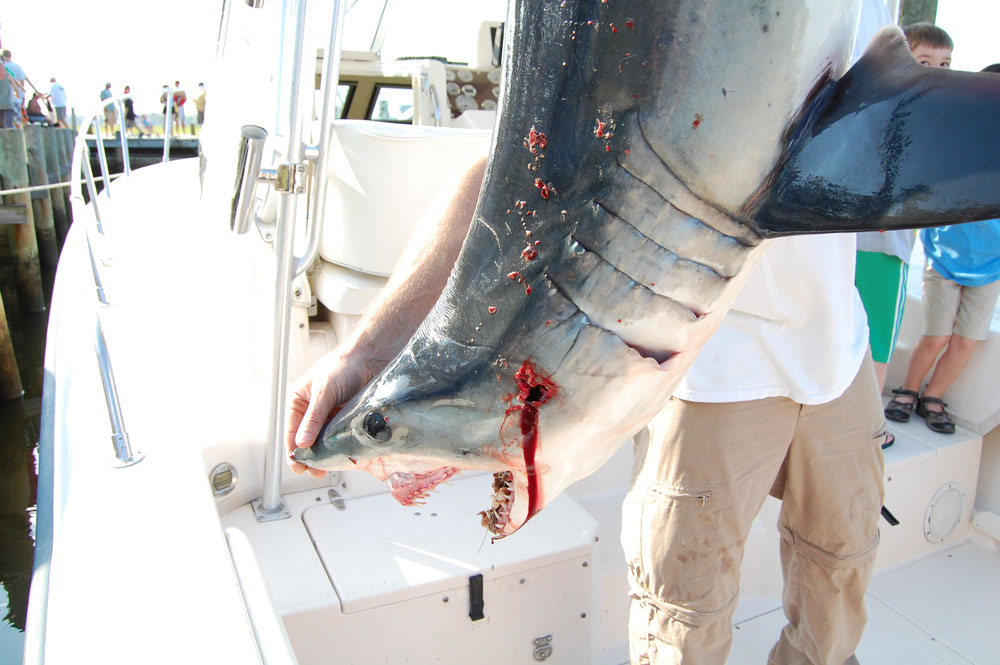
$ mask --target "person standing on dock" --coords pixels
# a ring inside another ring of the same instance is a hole
[[[138,133],[139,138],[143,138],[144,134],[141,127],[136,124],[136,116],[134,110],[134,103],[130,93],[130,86],[126,85],[123,93],[124,119],[125,129],[126,133],[130,129],[135,129]]]
[[[51,86],[48,97],[51,102],[56,114],[57,126],[61,128],[68,128],[66,111],[67,101],[66,93],[62,85],[57,82],[55,76],[50,79]]]
[[[19,127],[23,125],[24,116],[23,111],[26,95],[26,91],[24,83],[27,79],[23,69],[12,60],[11,50],[5,49],[0,54],[3,58],[5,68],[11,77],[10,81],[14,97],[13,107],[15,127]]]
[[[197,88],[198,92],[198,96],[194,100],[197,113],[197,123],[199,127],[203,125],[204,119],[206,96],[206,91],[203,83],[199,83]]]
[[[16,98],[14,94],[12,78],[5,65],[5,64],[0,56],[0,129],[14,128],[14,102]]]
[[[186,93],[180,86],[179,81],[175,81],[174,87],[173,100],[175,113],[174,120],[174,127],[181,132],[186,132],[186,123],[184,115],[184,105],[187,100]]]
[[[114,107],[112,104],[103,105],[105,130],[108,135],[112,135],[116,119],[116,115]],[[99,95],[102,102],[113,97],[113,93],[111,91],[111,84],[109,81]]]

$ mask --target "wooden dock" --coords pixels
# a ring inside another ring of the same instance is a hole
[[[24,393],[12,345],[4,301],[14,301],[20,312],[43,312],[47,306],[42,281],[42,268],[54,269],[71,220],[67,187],[48,188],[51,184],[68,183],[74,134],[72,130],[30,125],[22,129],[0,129],[0,191],[19,190],[2,196],[0,203],[0,225],[7,230],[13,287],[4,290],[0,299],[0,399],[14,398]]]

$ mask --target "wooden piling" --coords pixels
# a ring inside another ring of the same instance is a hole
[[[14,260],[15,281],[21,310],[26,312],[43,311],[45,307],[33,213],[30,196],[25,192],[6,196],[4,202],[24,205],[27,219],[25,223],[10,226],[11,250]],[[27,153],[25,147],[23,130],[17,129],[2,129],[0,133],[0,173],[5,190],[28,187]]]
[[[64,181],[68,181],[72,164],[75,138],[76,134],[73,130],[66,128],[58,130],[62,143],[64,152],[63,173]]]
[[[53,267],[58,263],[59,250],[54,223],[53,208],[50,193],[47,189],[29,193],[33,209],[37,245],[40,265],[44,267]],[[26,125],[23,130],[27,156],[28,176],[30,186],[47,186],[49,182],[46,168],[43,133],[49,130],[38,125]]]
[[[72,162],[73,142],[75,134],[73,130],[66,128],[56,128],[56,134],[57,154],[59,162],[59,166],[60,182],[69,182]],[[67,219],[68,225],[72,225],[72,208],[69,198],[70,193],[68,187],[62,190],[65,201],[65,206],[67,213]]]
[[[60,139],[55,128],[50,128],[42,132],[44,146],[46,171],[49,182],[54,183],[63,182],[61,175],[61,168],[58,152],[57,143]],[[61,248],[68,232],[69,224],[66,195],[66,188],[50,190],[50,196],[58,247]]]
[[[2,296],[0,296],[0,399],[11,399],[23,395],[23,388],[21,382],[16,358],[8,325]]]

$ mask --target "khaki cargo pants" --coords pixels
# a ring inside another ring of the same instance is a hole
[[[732,642],[731,620],[738,600],[740,564],[751,524],[769,492],[783,501],[779,521],[784,610],[788,621],[767,661],[769,665],[838,665],[857,662],[853,655],[866,623],[864,597],[874,563],[883,493],[881,444],[885,438],[885,422],[869,354],[850,388],[840,397],[824,405],[804,406],[783,397],[726,404],[692,403],[673,398],[648,428],[649,436],[638,435],[633,483],[623,507],[622,541],[628,561],[632,601],[629,625],[632,664],[724,665]]]

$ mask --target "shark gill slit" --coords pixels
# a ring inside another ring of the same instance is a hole
[[[631,282],[651,290],[655,295],[677,303],[691,312],[695,319],[699,318],[706,312],[700,312],[688,305],[666,295],[654,291],[649,284],[645,284],[626,272],[620,269],[617,265],[610,261],[597,249],[575,233],[570,233],[570,239],[586,251],[597,257],[601,261],[611,267],[615,272]],[[676,258],[678,265],[688,265],[705,268],[710,274],[715,276],[720,281],[724,282],[730,279],[721,275],[711,268],[700,263],[677,255],[673,252],[650,241],[665,252]]]
[[[721,275],[731,277],[739,272],[749,247],[737,239],[722,233],[706,223],[682,210],[645,182],[619,164],[619,168],[610,172],[613,178],[621,179],[621,185],[600,200],[592,199],[593,204],[604,213],[621,219],[661,246],[681,255],[681,249],[688,242],[697,244],[699,238],[715,237],[713,251],[697,260],[713,269]],[[629,200],[635,198],[640,206],[645,206],[645,212],[655,217],[657,221],[682,216],[684,225],[690,224],[692,228],[679,237],[669,232],[660,233],[643,219],[643,211],[639,210],[638,219],[628,205]],[[694,261],[693,256],[684,255]],[[658,213],[653,211],[663,209]]]
[[[594,199],[594,204],[606,213],[617,222],[630,228],[636,234],[640,236],[646,241],[675,256],[680,260],[687,261],[702,267],[716,275],[719,279],[726,280],[730,279],[732,275],[727,275],[720,273],[718,269],[705,263],[700,260],[680,254],[676,251],[661,244],[644,233],[631,222],[617,214],[607,207],[600,201]],[[589,251],[593,251],[588,248],[575,236],[573,238]],[[676,208],[669,201],[663,200],[666,204]]]
[[[635,127],[630,127],[642,140],[631,146],[628,162],[623,163],[619,157],[618,165],[655,191],[674,207],[724,235],[731,237],[747,247],[752,247],[757,245],[763,240],[749,225],[738,220],[709,202],[704,200],[688,188],[677,176],[665,160],[656,150],[648,139],[639,116],[640,111],[636,110],[633,114],[629,114],[624,122]],[[629,169],[630,164],[654,161],[660,168],[680,200],[659,190],[638,173]]]
[[[649,358],[661,364],[676,355],[678,351],[670,349],[654,350],[638,345],[630,343],[612,330],[597,325],[593,320],[573,299],[565,287],[559,283],[559,279],[554,275],[545,272],[544,276],[550,286],[557,291],[560,295],[573,304],[577,311],[586,318],[586,325],[602,331],[607,334],[612,335],[644,358]],[[681,308],[685,306],[664,296],[657,294],[644,285],[636,283],[637,287],[649,292],[653,298],[659,298],[674,303]],[[565,353],[569,356],[576,344],[575,340],[573,346]],[[692,315],[697,318],[697,314],[685,307]],[[626,278],[630,279],[623,273],[610,266]]]

